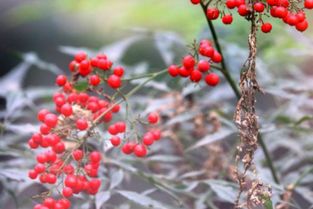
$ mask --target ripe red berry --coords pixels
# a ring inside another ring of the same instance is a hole
[[[55,175],[51,173],[50,173],[48,174],[47,175],[47,183],[51,184],[55,184],[57,180],[56,175]]]
[[[45,109],[43,109],[39,111],[37,117],[39,121],[44,122],[45,117],[49,112],[49,110]]]
[[[34,170],[37,174],[42,173],[46,170],[46,168],[44,164],[39,163],[35,165]]]
[[[31,149],[35,149],[39,147],[39,143],[38,145],[37,143],[32,140],[34,139],[30,139],[28,142],[28,144]]]
[[[93,86],[98,86],[100,84],[101,80],[98,75],[93,75],[89,77],[89,84]]]
[[[219,76],[217,74],[211,73],[209,74],[205,77],[205,79],[206,83],[210,86],[216,86],[219,82]]]
[[[190,76],[191,72],[191,70],[189,70],[184,67],[180,67],[178,73],[179,71],[179,75],[183,77],[187,77]]]
[[[79,71],[80,75],[84,77],[88,75],[90,73],[91,73],[92,68],[91,67],[90,62],[88,60],[84,60],[80,63],[79,67]]]
[[[64,187],[62,191],[63,196],[67,198],[71,197],[73,194],[73,192],[72,188],[68,187]]]
[[[77,184],[77,180],[76,176],[72,175],[67,175],[64,181],[65,186],[67,187],[74,188]]]
[[[178,66],[174,65],[172,65],[168,67],[168,73],[173,77],[175,77],[179,75],[179,70]]]
[[[36,158],[37,162],[38,162],[43,164],[47,162],[47,158],[46,155],[42,154],[38,154]]]
[[[143,136],[143,140],[142,141],[144,145],[148,146],[152,145],[154,141],[154,137],[152,133],[148,132]]]
[[[76,61],[80,63],[81,62],[87,58],[87,54],[85,52],[81,51],[81,52],[76,53],[74,58],[75,60]]]
[[[200,0],[190,0],[192,4],[194,4],[195,5],[200,3],[202,1]]]
[[[313,0],[305,0],[304,3],[304,7],[307,9],[313,9]]]
[[[151,124],[156,124],[159,120],[159,114],[157,112],[153,112],[149,114],[148,117],[148,122]]]
[[[40,133],[44,135],[49,134],[49,133],[51,129],[50,127],[45,124],[42,124],[40,127]]]
[[[238,10],[239,15],[244,16],[246,16],[249,12],[249,10],[248,10],[246,5],[244,4],[243,4],[239,6],[237,12]]]
[[[108,128],[108,132],[112,135],[115,135],[119,133],[119,132],[116,126],[115,127],[115,123],[114,125],[110,125]]]
[[[59,86],[64,86],[65,85],[67,81],[67,77],[64,75],[58,75],[56,79],[56,84]]]
[[[114,89],[120,88],[122,84],[120,77],[114,74],[109,76],[107,81],[109,86]]]
[[[83,157],[83,155],[84,155],[82,150],[78,149],[76,150],[74,150],[72,154],[72,156],[76,161],[80,161]]]
[[[71,105],[67,103],[63,105],[62,105],[61,109],[61,113],[66,117],[71,116],[73,112],[72,105]]]
[[[30,170],[28,173],[28,177],[31,179],[36,179],[38,175],[38,173],[34,170]]]
[[[225,24],[231,24],[233,20],[233,19],[232,15],[228,14],[224,15],[222,18],[222,22]]]
[[[126,124],[124,122],[120,121],[120,122],[115,123],[115,126],[119,133],[124,133],[126,130]]]
[[[57,125],[58,119],[56,115],[51,113],[49,113],[45,116],[44,121],[44,123],[51,128],[53,128]]]
[[[210,63],[208,61],[204,60],[200,60],[198,63],[198,70],[202,72],[207,72],[210,68]]]
[[[134,148],[136,145],[134,143],[130,142],[129,143],[125,143],[122,148],[122,152],[125,154],[127,154],[127,155],[132,153],[134,149]]]
[[[68,199],[62,198],[64,199],[61,199],[57,202],[60,203],[64,208],[65,209],[69,209],[71,205],[71,203]]]
[[[219,16],[219,10],[216,8],[208,8],[206,14],[208,19],[213,20],[217,19]]]
[[[124,68],[119,66],[117,68],[116,66],[113,70],[113,74],[115,74],[117,76],[122,77],[124,74]]]
[[[65,150],[65,144],[62,142],[57,143],[54,147],[53,145],[53,151],[54,151],[59,154],[64,152]]]
[[[32,139],[35,143],[40,144],[41,144],[42,140],[42,138],[41,134],[37,133],[35,133],[32,135]]]
[[[73,72],[75,71],[78,65],[78,63],[74,60],[70,62],[69,67],[70,71]]]
[[[305,20],[301,22],[296,24],[296,29],[301,32],[305,31],[308,27],[308,23],[307,20]]]
[[[154,140],[159,140],[161,137],[161,131],[157,129],[155,130],[150,131],[152,134],[154,138]]]
[[[46,198],[43,202],[43,205],[49,208],[54,208],[56,202],[53,198],[49,197],[50,198]]]
[[[116,136],[112,136],[110,139],[111,144],[116,147],[117,146],[119,146],[121,142],[121,141],[120,137]]]
[[[87,129],[88,127],[88,122],[84,119],[79,119],[76,121],[76,125],[77,129],[78,129],[82,131]]]
[[[89,154],[89,159],[91,163],[97,163],[101,161],[101,157],[102,158],[100,153],[96,151],[94,151]]]
[[[147,150],[145,146],[141,144],[137,144],[134,148],[134,154],[138,157],[143,157],[147,155]]]
[[[218,51],[214,51],[214,53],[211,59],[212,59],[212,61],[216,63],[220,63],[222,61],[222,57],[220,53]]]
[[[197,83],[202,79],[202,73],[201,72],[197,70],[193,70],[190,75],[190,80]]]
[[[262,13],[264,11],[265,7],[263,3],[261,2],[256,2],[253,6],[254,10],[257,12]]]
[[[184,57],[182,62],[183,66],[187,69],[191,69],[193,68],[195,64],[195,59],[190,55],[188,55]]]
[[[262,32],[267,33],[268,33],[272,30],[272,26],[271,23],[263,23],[261,27]]]
[[[232,9],[236,7],[236,1],[234,0],[227,0],[226,3],[227,8]]]

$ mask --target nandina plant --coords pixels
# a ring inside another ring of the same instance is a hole
[[[257,174],[253,160],[259,142],[265,154],[274,181],[279,184],[279,180],[266,146],[259,132],[258,122],[255,110],[256,95],[261,89],[258,84],[256,74],[257,32],[269,33],[272,29],[271,18],[278,18],[288,25],[293,26],[299,31],[305,31],[308,27],[305,13],[307,9],[313,9],[313,0],[298,1],[278,0],[256,1],[233,0],[219,1],[190,0],[192,4],[200,6],[206,18],[213,40],[202,40],[193,44],[189,54],[183,57],[181,63],[170,65],[167,69],[139,77],[147,79],[127,92],[124,88],[132,78],[124,78],[124,68],[120,66],[115,66],[105,54],[99,54],[95,57],[90,57],[84,52],[77,53],[69,65],[70,77],[63,75],[58,75],[55,82],[59,89],[52,97],[56,110],[41,109],[38,113],[38,120],[42,123],[37,133],[34,133],[28,142],[29,148],[42,150],[36,157],[37,162],[28,174],[29,178],[36,179],[43,184],[51,184],[50,190],[35,197],[43,200],[35,205],[33,209],[66,209],[71,207],[70,197],[80,193],[94,195],[99,191],[102,181],[97,175],[105,155],[93,147],[88,147],[88,141],[95,139],[105,131],[112,135],[109,139],[112,146],[120,149],[122,154],[143,158],[148,154],[149,147],[162,138],[162,130],[158,126],[162,113],[152,112],[144,116],[139,116],[133,120],[128,118],[129,106],[125,108],[125,120],[113,122],[115,114],[119,114],[121,108],[120,104],[125,102],[139,90],[145,87],[145,84],[163,74],[167,73],[172,77],[179,77],[186,78],[198,85],[207,85],[212,88],[220,83],[220,73],[225,77],[238,99],[234,115],[234,121],[239,131],[240,139],[236,159],[237,168],[234,173],[234,179],[239,185],[238,197],[234,203],[235,208],[254,208],[268,205],[271,197],[271,187],[262,183]],[[246,20],[251,29],[248,37],[249,55],[241,70],[239,88],[227,69],[222,50],[212,21],[220,18],[224,24],[231,25],[234,19],[232,13],[234,9]],[[76,88],[83,82],[87,84],[85,88],[81,89]],[[112,88],[105,92],[106,87]]]

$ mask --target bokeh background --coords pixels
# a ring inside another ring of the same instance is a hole
[[[27,170],[34,164],[33,153],[26,148],[27,139],[36,127],[36,111],[45,105],[51,105],[49,97],[54,89],[54,78],[57,73],[68,73],[67,66],[74,52],[83,49],[91,54],[100,51],[105,51],[117,62],[129,67],[127,74],[132,75],[163,69],[172,63],[177,63],[187,51],[186,46],[196,40],[210,37],[201,8],[191,5],[188,0],[146,0],[110,0],[0,0],[0,60],[1,128],[2,136],[0,140],[0,195],[1,207],[8,209],[21,208],[31,208],[32,201],[29,196],[45,189],[26,178]],[[108,183],[115,176],[113,187],[101,194],[103,198],[91,199],[87,202],[77,197],[75,208],[110,208],[139,208],[138,203],[142,197],[150,196],[157,201],[168,204],[165,208],[178,208],[176,197],[183,200],[183,208],[229,208],[236,192],[236,187],[229,176],[225,174],[232,164],[232,153],[237,142],[237,138],[231,122],[235,99],[226,83],[215,89],[209,89],[205,86],[195,87],[180,81],[164,77],[134,99],[134,103],[138,102],[138,98],[149,107],[145,108],[135,106],[136,111],[144,111],[156,109],[165,104],[174,104],[164,111],[164,123],[173,130],[161,144],[153,150],[151,156],[144,162],[119,156],[118,151],[109,151],[109,156],[115,156],[119,161],[112,166],[106,167],[103,172]],[[291,208],[312,209],[312,199],[313,176],[311,170],[313,162],[312,119],[312,107],[313,25],[304,33],[300,33],[274,20],[272,33],[258,35],[258,75],[265,94],[258,97],[258,107],[262,131],[282,180],[283,185],[275,185],[270,177],[262,152],[258,151],[256,158],[261,177],[274,188],[274,203],[279,205],[279,196],[285,192],[284,187],[300,179],[298,190],[293,194]],[[226,61],[234,78],[238,81],[240,68],[247,56],[247,36],[249,28],[245,20],[235,15],[232,26],[224,26],[219,19],[215,23],[226,57]],[[146,176],[131,172],[123,167],[125,161],[133,167],[144,169]],[[166,182],[169,188],[156,189],[153,178]],[[199,116],[202,122],[210,124],[202,129],[198,127]],[[150,204],[157,204],[149,199],[140,205],[144,208]],[[139,192],[135,194],[122,193],[117,189]],[[172,114],[177,105],[182,106],[178,113]],[[217,128],[212,121],[212,117],[220,122]],[[311,13],[307,19],[312,23],[313,17]],[[218,131],[219,135],[213,135],[212,130]],[[201,180],[206,186],[198,185]],[[190,127],[199,128],[194,132]],[[182,182],[174,182],[179,177]],[[168,177],[162,180],[161,175]]]

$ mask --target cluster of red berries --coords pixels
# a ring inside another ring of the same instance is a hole
[[[272,29],[272,24],[269,22],[263,22],[262,18],[270,15],[275,18],[279,18],[283,20],[283,22],[291,26],[293,26],[299,31],[304,32],[308,27],[308,23],[304,9],[313,9],[313,0],[296,1],[284,0],[275,0],[257,1],[253,1],[253,3],[249,3],[244,0],[226,0],[224,4],[219,7],[217,3],[215,7],[209,7],[206,14],[208,19],[214,20],[221,16],[222,22],[225,24],[231,24],[233,21],[233,17],[231,13],[226,14],[224,10],[227,8],[228,10],[237,9],[239,16],[248,17],[254,14],[256,19],[257,19],[261,26],[261,31],[265,33],[269,33]],[[190,0],[194,4],[200,4],[202,0]]]
[[[173,77],[179,76],[184,77],[188,77],[192,82],[199,83],[204,75],[204,81],[210,86],[216,86],[220,80],[218,75],[214,73],[210,72],[211,67],[211,63],[219,63],[222,61],[222,57],[220,53],[213,48],[212,43],[208,40],[201,40],[199,46],[197,53],[210,59],[208,60],[203,59],[198,61],[194,56],[188,55],[182,58],[182,66],[172,65],[168,67],[168,73]]]
[[[107,76],[103,71],[110,71],[113,64],[103,53],[94,58],[88,59],[86,53],[78,53],[69,66],[72,75],[70,80],[64,75],[57,76],[55,83],[62,88],[52,96],[56,113],[53,113],[46,109],[39,110],[37,117],[41,124],[38,133],[34,133],[27,143],[31,149],[43,148],[47,151],[40,152],[36,157],[37,163],[32,170],[29,171],[28,176],[32,179],[38,179],[41,184],[51,184],[60,191],[63,197],[59,200],[53,198],[54,192],[42,193],[43,203],[35,205],[34,209],[65,209],[70,208],[71,203],[68,199],[74,195],[83,192],[94,196],[99,190],[101,185],[101,181],[98,177],[98,170],[101,163],[102,156],[100,152],[86,149],[86,144],[89,138],[96,136],[94,128],[98,124],[111,122],[115,113],[120,112],[120,105],[114,102],[109,95],[103,94],[103,89],[99,85],[102,81],[107,81],[108,86],[114,89],[121,87],[121,77],[124,73],[123,67],[115,67],[112,74]],[[123,153],[128,154],[133,152],[138,157],[144,157],[147,153],[147,146],[150,146],[155,140],[159,140],[161,136],[160,130],[151,130],[144,135],[142,142],[136,143],[128,141],[123,144],[122,149]],[[110,141],[115,148],[120,145],[122,140],[119,134],[126,134],[126,123],[121,121],[108,125],[107,131],[112,135]],[[82,92],[78,92],[74,87],[78,80],[88,78],[88,88]],[[150,113],[147,120],[151,124],[156,124],[160,116],[156,113]]]

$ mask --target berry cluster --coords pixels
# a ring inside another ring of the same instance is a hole
[[[91,195],[95,195],[99,190],[101,186],[101,181],[98,177],[98,172],[102,158],[102,154],[94,150],[89,150],[88,139],[94,138],[100,134],[95,129],[96,125],[109,123],[113,120],[113,116],[120,111],[120,105],[110,96],[104,93],[104,88],[100,87],[101,82],[107,82],[107,85],[113,89],[121,88],[124,71],[123,67],[116,67],[112,69],[113,64],[103,53],[95,57],[89,60],[85,53],[78,53],[68,67],[72,73],[71,80],[64,75],[58,75],[55,82],[61,89],[53,95],[56,114],[46,109],[39,110],[37,117],[41,124],[38,133],[34,133],[28,142],[29,148],[34,149],[41,148],[42,151],[36,156],[37,163],[32,170],[29,171],[28,176],[32,179],[38,179],[41,184],[51,184],[56,191],[60,191],[63,197],[58,200],[52,197],[54,194],[52,190],[39,195],[43,200],[42,204],[37,204],[33,209],[65,209],[70,208],[71,203],[68,199],[74,194],[85,193]],[[122,152],[126,154],[134,153],[137,157],[144,157],[147,153],[147,146],[152,145],[154,141],[161,139],[161,132],[157,129],[150,130],[143,136],[142,140],[132,141],[126,138],[127,128],[127,123],[120,121],[107,126],[107,130],[112,136],[110,139],[111,144],[115,147],[119,146],[123,140]],[[89,88],[79,93],[74,87],[81,80],[87,80]],[[159,114],[154,112],[148,115],[147,121],[151,124],[156,124],[159,120]]]
[[[229,10],[236,9],[239,15],[250,19],[254,14],[254,18],[258,20],[262,32],[269,33],[272,29],[272,24],[269,22],[264,22],[263,17],[273,16],[271,17],[282,19],[283,22],[291,26],[293,26],[299,31],[304,32],[308,27],[308,22],[306,19],[305,9],[313,9],[313,0],[296,1],[286,0],[277,0],[255,1],[235,0],[227,0],[224,2],[220,1],[214,2],[214,7],[208,7],[206,13],[208,19],[213,20],[218,19],[220,16],[222,21],[225,24],[231,24],[233,21],[233,17]],[[202,0],[191,0],[191,4],[200,4]]]
[[[182,58],[182,66],[172,65],[168,67],[168,73],[173,77],[179,76],[184,77],[188,77],[192,82],[199,83],[203,77],[207,85],[212,86],[216,86],[219,82],[219,76],[216,74],[211,72],[211,63],[219,63],[222,61],[222,57],[219,52],[214,49],[211,42],[208,40],[202,40],[199,45],[198,49],[195,50],[195,53],[197,56],[188,55]],[[203,59],[199,60],[194,57],[198,57],[198,53],[203,56],[209,58],[209,60]]]

